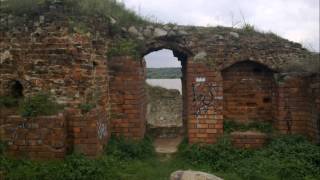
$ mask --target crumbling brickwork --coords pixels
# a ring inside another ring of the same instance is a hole
[[[92,40],[88,37],[77,33],[73,34],[68,34],[68,25],[66,22],[53,19],[49,19],[43,22],[39,20],[40,25],[36,26],[31,26],[25,29],[19,29],[9,32],[0,32],[0,42],[1,62],[0,71],[1,75],[0,88],[0,95],[11,95],[12,86],[16,80],[22,85],[22,95],[27,96],[42,91],[49,92],[56,98],[58,103],[65,104],[69,106],[76,107],[80,104],[88,101],[92,101],[92,97],[99,95],[97,100],[100,105],[105,106],[107,102],[108,78],[104,42],[96,40]]]

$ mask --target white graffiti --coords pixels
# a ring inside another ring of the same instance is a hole
[[[97,134],[99,139],[101,140],[107,137],[108,133],[107,128],[107,124],[102,121],[104,120],[99,119],[97,122]]]

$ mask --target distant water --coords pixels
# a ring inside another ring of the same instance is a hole
[[[149,85],[154,86],[158,86],[168,89],[176,89],[180,91],[180,94],[182,94],[182,90],[181,79],[148,79],[146,80]]]

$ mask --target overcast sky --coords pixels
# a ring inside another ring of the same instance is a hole
[[[301,43],[310,50],[319,52],[319,0],[122,0],[128,8],[135,10],[139,14],[164,23],[170,22],[185,25],[212,26],[220,25],[225,26],[232,26],[233,22],[243,22],[243,16],[246,22],[253,25],[257,29],[264,31],[271,31],[289,40]],[[150,54],[146,58],[148,67],[157,67],[176,66],[180,64],[173,59],[170,59],[170,51],[160,51],[162,52]]]

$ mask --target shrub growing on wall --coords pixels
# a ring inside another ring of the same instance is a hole
[[[0,99],[0,108],[4,107],[9,108],[13,107],[17,107],[18,105],[19,100],[16,98],[9,96],[1,96]]]
[[[20,103],[20,107],[19,108],[21,116],[26,117],[34,117],[40,115],[52,115],[57,114],[61,107],[60,105],[56,103],[50,95],[46,93],[39,93],[35,95],[27,97]]]

